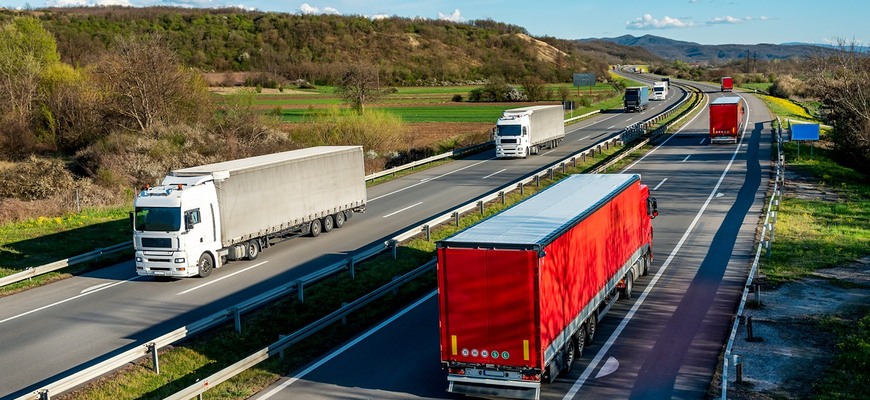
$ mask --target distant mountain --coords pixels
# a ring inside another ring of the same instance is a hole
[[[813,43],[797,42],[788,42],[786,43],[782,43],[782,45],[787,46],[814,46],[823,47],[823,48],[840,50],[842,46],[830,44]],[[858,52],[865,53],[870,52],[870,46],[864,45],[854,45],[854,49]],[[851,44],[844,44],[842,49],[848,51],[853,48]]]
[[[738,44],[704,45],[692,42],[680,41],[652,35],[646,35],[639,37],[631,35],[625,35],[614,38],[600,38],[582,39],[581,42],[590,42],[601,41],[615,43],[626,46],[635,46],[640,47],[659,57],[666,59],[693,62],[705,61],[712,62],[722,62],[750,57],[769,60],[796,57],[806,57],[836,51],[835,49],[806,44],[783,45],[766,43],[753,45]]]

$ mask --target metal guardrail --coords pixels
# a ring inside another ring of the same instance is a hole
[[[51,272],[81,263],[91,261],[103,256],[120,252],[132,247],[132,241],[131,241],[104,248],[100,248],[90,252],[40,266],[28,268],[23,271],[0,278],[0,287],[32,278],[45,273]]]
[[[554,173],[557,167],[564,170],[568,163],[576,163],[577,159],[585,159],[621,141],[618,135],[612,138],[598,143],[585,150],[579,151],[540,169],[526,177],[510,183],[492,192],[433,218],[398,235],[381,245],[375,245],[345,260],[331,265],[306,276],[271,290],[244,302],[163,335],[122,353],[91,367],[49,384],[30,394],[19,397],[18,400],[42,399],[64,392],[147,355],[151,354],[156,371],[158,366],[157,353],[160,349],[176,342],[232,320],[237,331],[241,330],[240,318],[242,314],[282,297],[296,293],[300,300],[304,301],[304,287],[346,270],[353,274],[355,264],[382,252],[400,242],[423,233],[428,233],[430,227],[447,221],[459,214],[481,207],[486,203],[494,200],[513,190],[523,190],[524,185],[533,182],[538,182],[542,174],[547,175]],[[687,96],[671,109],[676,109],[685,101]]]
[[[729,375],[729,365],[739,365],[739,356],[735,356],[732,362],[732,352],[734,341],[741,323],[744,319],[743,313],[748,296],[752,288],[752,281],[758,269],[762,250],[766,248],[769,256],[771,243],[774,238],[774,230],[777,219],[777,211],[773,210],[774,206],[778,209],[783,195],[784,175],[784,156],[782,146],[783,141],[782,132],[782,127],[779,116],[777,119],[778,124],[777,137],[777,159],[775,167],[775,175],[773,187],[762,229],[760,239],[752,266],[748,275],[726,347],[722,363],[721,400],[726,400]]]

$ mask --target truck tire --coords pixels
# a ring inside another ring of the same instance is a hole
[[[642,270],[641,276],[647,276],[649,273],[650,263],[651,263],[649,254],[647,252],[642,258],[643,265]]]
[[[581,358],[585,349],[587,343],[586,338],[586,331],[585,326],[579,330],[575,335],[576,350],[575,351],[575,358]]]
[[[328,216],[323,217],[321,221],[322,223],[322,230],[325,234],[326,233],[330,232],[334,227],[334,221],[332,216],[330,215],[326,215]]]
[[[310,223],[309,228],[309,234],[311,237],[315,237],[319,236],[322,230],[322,227],[320,219],[315,219]]]
[[[576,356],[576,352],[575,341],[572,337],[566,344],[563,354],[562,367],[559,372],[559,376],[563,376],[567,375],[570,371],[573,365]]]
[[[246,242],[245,247],[245,258],[249,260],[256,260],[259,255],[261,249],[258,240],[254,239]]]
[[[199,272],[198,276],[202,278],[208,277],[212,272],[214,265],[214,261],[211,255],[207,253],[203,253],[199,259],[197,264]]]
[[[593,314],[593,315],[589,317],[585,325],[585,329],[586,341],[587,344],[593,344],[595,335],[597,328],[597,316]]]
[[[344,212],[337,212],[333,217],[335,224],[335,228],[340,228],[344,225],[345,221],[346,221]]]
[[[632,298],[633,274],[631,270],[625,275],[624,281],[625,279],[625,286],[622,291],[621,295],[622,299],[631,300]]]

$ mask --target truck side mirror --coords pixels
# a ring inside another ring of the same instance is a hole
[[[648,212],[650,216],[651,220],[658,216],[657,206],[657,202],[655,198],[651,196],[648,200]]]
[[[133,229],[134,231],[135,229],[135,213],[132,211],[131,210],[128,214],[131,226]]]
[[[185,229],[188,231],[192,229],[193,229],[193,224],[194,226],[192,219],[192,215],[188,213],[186,213],[184,217],[185,223]]]

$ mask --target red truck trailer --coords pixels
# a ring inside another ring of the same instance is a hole
[[[745,107],[742,97],[719,97],[709,104],[710,138],[711,143],[726,142],[737,143],[741,128]]]
[[[721,79],[721,83],[720,88],[722,92],[729,91],[729,92],[733,90],[733,78],[729,77],[722,77]]]
[[[448,372],[448,392],[487,397],[491,396],[538,400],[542,382],[551,382],[561,373],[567,372],[586,344],[592,341],[599,320],[618,297],[630,298],[634,279],[648,273],[652,255],[652,220],[657,214],[655,200],[636,174],[593,174],[572,176],[512,207],[437,243],[440,322],[440,350],[442,367]]]

